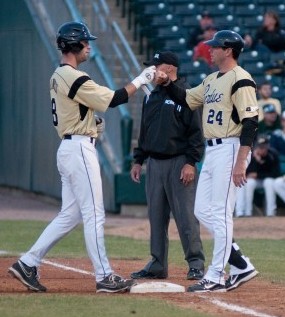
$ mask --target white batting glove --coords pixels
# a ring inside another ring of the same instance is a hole
[[[132,82],[138,90],[142,85],[143,85],[151,83],[153,81],[156,70],[156,68],[155,66],[151,66],[143,70],[141,74],[135,78]]]
[[[105,129],[105,119],[96,115],[95,116],[96,125],[98,136],[99,137],[101,136]]]

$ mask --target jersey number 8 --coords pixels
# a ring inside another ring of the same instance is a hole
[[[52,110],[53,122],[54,126],[57,126],[58,124],[58,119],[56,111],[56,105],[55,100],[56,99],[52,98]]]

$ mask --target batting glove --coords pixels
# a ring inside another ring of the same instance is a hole
[[[138,89],[143,85],[145,85],[150,83],[153,81],[156,70],[156,68],[155,66],[151,66],[143,70],[141,74],[135,78],[132,82],[137,89]]]

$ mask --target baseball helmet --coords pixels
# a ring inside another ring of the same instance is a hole
[[[213,47],[232,48],[234,50],[235,50],[240,53],[243,50],[244,46],[244,41],[241,36],[237,33],[233,31],[229,30],[223,30],[216,32],[213,38],[213,39],[206,41],[205,44],[206,44]]]
[[[85,41],[94,40],[98,38],[94,36],[93,36],[86,25],[80,22],[67,22],[60,26],[58,30],[56,38],[58,47],[59,50],[66,51],[79,51],[83,48],[83,45],[79,42],[81,41]]]

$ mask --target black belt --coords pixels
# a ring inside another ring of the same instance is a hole
[[[210,139],[206,141],[208,146],[211,146],[221,144],[223,143],[221,138],[216,138],[218,139]]]
[[[71,140],[72,139],[72,135],[65,135],[64,134],[63,139],[67,140]],[[95,146],[96,142],[96,139],[93,137],[89,137],[90,143],[94,144]]]

